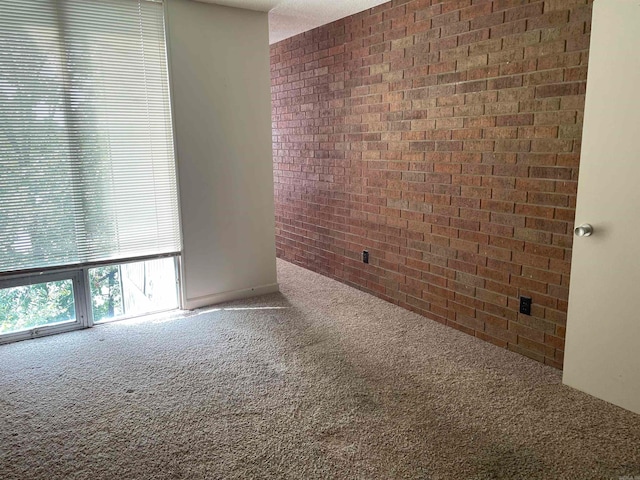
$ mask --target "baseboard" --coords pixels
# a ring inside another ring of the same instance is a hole
[[[277,283],[270,284],[239,290],[229,291],[211,295],[187,299],[183,308],[189,310],[208,306],[228,301],[243,299],[266,294],[279,292],[279,284]]]

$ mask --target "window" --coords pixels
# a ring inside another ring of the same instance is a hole
[[[62,285],[72,293],[65,301],[69,305],[87,301],[82,310],[88,318],[68,319],[54,315],[39,317],[44,324],[77,322],[90,326],[92,313],[87,284],[97,269],[157,257],[177,257],[181,249],[175,165],[169,96],[162,2],[147,0],[4,0],[0,1],[0,193],[0,299],[18,296],[36,298],[28,292],[50,292],[52,306]],[[69,271],[75,280],[27,283],[32,273]],[[30,325],[29,313],[15,325]],[[23,285],[10,286],[17,277]]]
[[[98,267],[89,270],[90,288],[94,323],[176,309],[179,303],[178,298],[176,265],[172,257],[151,260]]]
[[[28,283],[24,285],[20,284],[0,290],[0,333],[4,334],[18,332],[22,330],[35,329],[39,327],[64,324],[77,322],[73,278],[65,278],[57,280],[51,279],[47,282],[39,278],[39,283]]]

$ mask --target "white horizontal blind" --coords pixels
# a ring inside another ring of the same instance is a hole
[[[181,249],[175,168],[168,86],[162,3],[145,0],[0,0],[0,272],[124,259],[177,252]]]

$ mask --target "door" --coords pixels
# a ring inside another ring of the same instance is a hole
[[[640,2],[636,0],[595,0],[594,7],[576,217],[576,226],[592,224],[593,235],[574,238],[563,383],[640,414],[640,28]]]

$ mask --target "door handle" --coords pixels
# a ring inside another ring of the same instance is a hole
[[[593,231],[593,227],[589,224],[582,224],[574,229],[574,232],[576,236],[581,237],[587,237],[592,235]]]

